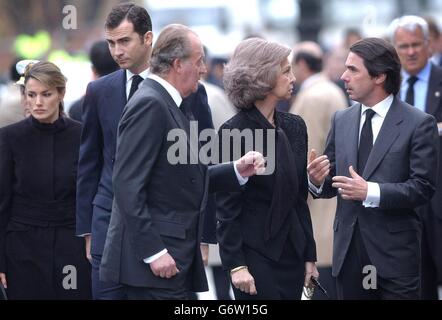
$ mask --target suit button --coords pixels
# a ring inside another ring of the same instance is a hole
[[[196,179],[191,179],[191,183],[194,184],[196,183]]]
[[[112,164],[116,163],[115,162],[115,160],[114,156],[111,160]]]

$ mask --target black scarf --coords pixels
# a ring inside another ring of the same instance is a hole
[[[280,126],[280,120],[277,112],[275,112],[275,128],[271,125],[256,107],[249,111],[251,115],[265,130],[276,130],[276,142],[275,155],[276,155],[274,179],[272,201],[268,213],[264,237],[265,241],[269,241],[277,235],[286,222],[287,218],[295,206],[298,194],[298,178],[294,154],[291,146],[286,134]],[[267,153],[268,148],[264,151]]]

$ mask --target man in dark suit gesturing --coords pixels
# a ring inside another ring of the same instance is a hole
[[[125,108],[119,126],[116,158],[113,180],[115,198],[100,271],[100,279],[121,283],[130,299],[186,299],[186,290],[195,291],[208,290],[199,246],[202,227],[201,213],[205,207],[209,191],[238,190],[246,177],[254,174],[265,165],[261,154],[252,151],[236,162],[213,166],[208,168],[200,163],[173,164],[169,151],[174,142],[167,139],[171,130],[180,130],[188,135],[185,142],[188,155],[198,153],[189,139],[190,128],[188,119],[180,106],[183,98],[196,91],[200,77],[206,70],[201,42],[197,35],[188,28],[181,25],[170,25],[162,31],[153,50],[151,62],[151,74],[144,82]]]
[[[346,70],[342,76],[351,99],[360,103],[348,109],[336,113],[333,119],[324,155],[319,157],[312,154],[308,168],[311,191],[317,196],[327,198],[338,195],[338,203],[334,227],[333,276],[337,278],[337,290],[339,299],[418,299],[420,288],[420,245],[422,226],[415,208],[429,201],[435,190],[438,155],[438,135],[436,122],[433,116],[426,114],[396,98],[400,85],[400,62],[394,47],[386,41],[375,38],[367,38],[356,43],[351,47],[346,63]]]

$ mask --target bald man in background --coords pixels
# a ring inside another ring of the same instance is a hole
[[[290,112],[301,116],[307,125],[309,150],[314,149],[319,155],[324,151],[327,135],[330,129],[331,118],[336,111],[346,108],[348,104],[345,95],[337,85],[328,79],[326,75],[322,73],[323,61],[323,51],[316,42],[300,42],[294,49],[292,64],[292,68],[296,77],[296,84],[301,87],[290,109]],[[318,269],[321,275],[321,283],[327,287],[331,298],[335,298],[335,284],[331,276],[333,233],[333,225],[336,209],[336,198],[314,200],[309,194],[308,203],[311,213],[314,235],[317,246]],[[314,297],[320,299],[320,295]]]

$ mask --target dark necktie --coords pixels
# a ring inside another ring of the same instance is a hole
[[[412,76],[407,80],[408,84],[408,89],[407,89],[405,102],[413,106],[414,106],[415,101],[414,96],[414,85],[418,80],[419,79],[415,76]]]
[[[189,104],[187,100],[184,100],[181,104],[179,108],[184,114],[189,121],[194,121],[195,119],[194,115],[193,114],[191,109],[191,105]]]
[[[365,113],[365,121],[361,131],[359,147],[358,154],[358,174],[361,176],[364,170],[370,153],[373,145],[372,119],[376,112],[368,108]]]
[[[128,100],[129,101],[133,95],[137,90],[140,83],[144,80],[141,76],[137,75],[134,75],[132,78],[132,82],[129,95]]]

